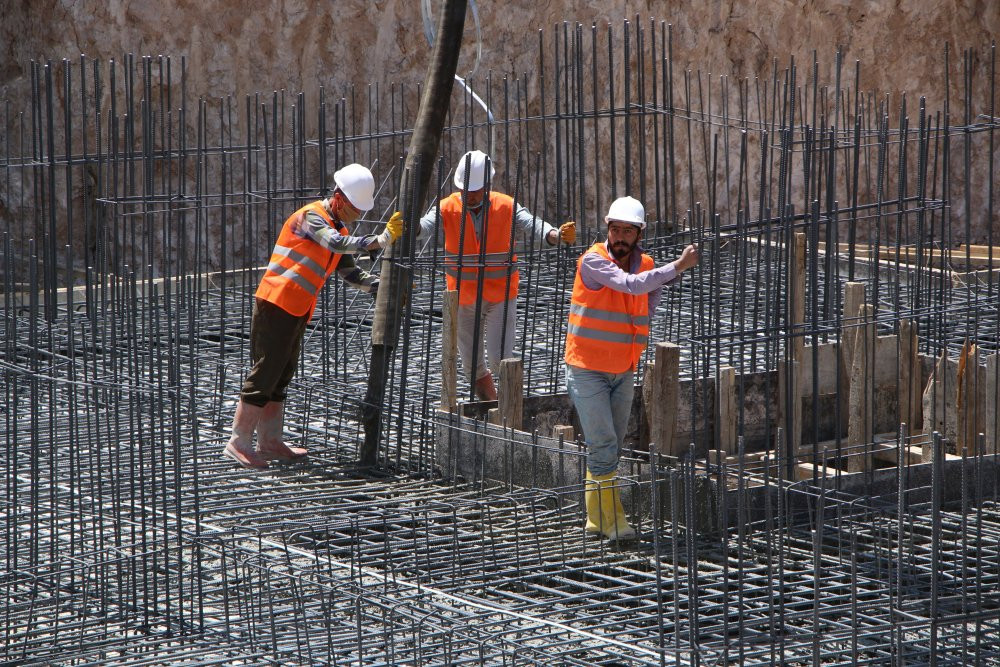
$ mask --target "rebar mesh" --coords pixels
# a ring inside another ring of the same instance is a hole
[[[373,300],[331,280],[309,325],[286,413],[288,430],[310,453],[309,462],[246,472],[219,456],[248,359],[250,308],[260,269],[286,214],[329,191],[332,167],[356,160],[372,166],[379,186],[377,209],[358,227],[369,232],[394,209],[413,96],[405,86],[362,97],[333,90],[313,101],[283,93],[198,103],[170,77],[169,58],[128,58],[119,63],[33,64],[32,113],[6,114],[1,193],[19,222],[3,233],[2,452],[2,660],[11,664],[654,665],[677,664],[899,665],[1000,663],[1000,515],[993,441],[965,451],[929,433],[895,435],[896,457],[848,488],[845,460],[866,456],[886,443],[836,444],[831,454],[807,427],[795,452],[771,415],[762,456],[721,463],[629,448],[620,481],[642,539],[616,546],[584,532],[579,484],[519,485],[511,474],[460,479],[438,465],[436,436],[449,427],[439,417],[443,277],[435,241],[417,253],[399,353],[394,357],[377,468],[356,465],[363,432],[358,416],[368,372]],[[924,355],[958,357],[967,339],[995,355],[999,324],[992,244],[995,136],[993,47],[963,84],[972,103],[972,73],[986,80],[990,95],[958,125],[918,104],[918,116],[854,85],[796,82],[796,66],[775,70],[770,81],[720,81],[717,97],[701,98],[702,74],[674,67],[665,23],[603,31],[577,26],[539,37],[539,101],[528,76],[470,82],[495,110],[490,123],[467,97],[446,132],[433,180],[445,194],[453,160],[467,148],[489,147],[498,167],[498,183],[548,222],[577,218],[582,236],[573,248],[518,243],[522,283],[517,329],[527,396],[559,395],[565,387],[562,353],[575,260],[600,234],[601,213],[614,195],[634,192],[652,218],[643,244],[659,265],[698,241],[706,258],[679,287],[667,289],[651,337],[681,344],[681,378],[708,382],[724,364],[769,386],[797,340],[807,342],[804,360],[865,325],[841,310],[846,282],[862,282],[882,336],[913,320]],[[791,319],[789,266],[795,233],[806,233],[803,320]],[[986,255],[974,259],[968,198],[974,188],[988,189]],[[685,433],[712,431],[710,399],[693,388]],[[821,461],[838,472],[795,479],[794,466]],[[588,76],[611,53],[608,91]],[[51,92],[60,75],[70,95],[65,109]],[[580,452],[566,448],[567,470],[583,467]],[[902,451],[927,450],[924,468]],[[641,44],[632,63],[625,31]],[[542,448],[511,437],[503,446]]]

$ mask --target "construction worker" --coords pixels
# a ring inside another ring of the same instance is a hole
[[[646,346],[649,332],[649,319],[660,299],[662,286],[678,281],[681,273],[699,262],[699,249],[690,244],[674,262],[658,267],[639,245],[646,225],[644,207],[638,200],[627,196],[616,199],[609,208],[606,218],[608,240],[597,242],[578,259],[572,294],[565,353],[567,388],[580,422],[587,447],[587,469],[585,485],[586,530],[614,541],[635,538],[635,531],[627,520],[615,481],[620,450],[624,441],[634,394],[634,372]]]
[[[447,289],[460,292],[457,319],[457,345],[464,369],[474,384],[476,396],[482,400],[497,400],[497,392],[493,377],[498,371],[501,360],[513,355],[519,275],[516,265],[517,255],[512,253],[512,220],[534,239],[543,240],[551,246],[574,243],[576,235],[575,222],[570,221],[557,228],[535,216],[519,203],[515,208],[513,198],[489,187],[495,171],[487,154],[477,149],[466,153],[460,158],[452,181],[458,190],[440,201],[439,207],[444,233]],[[432,208],[421,220],[417,240],[421,241],[432,236],[437,222],[437,208]],[[476,304],[480,278],[482,281],[482,299],[477,339]],[[464,229],[462,223],[463,208],[466,213]]]
[[[283,440],[284,406],[287,388],[294,374],[304,332],[316,306],[318,293],[334,270],[351,286],[365,292],[375,292],[378,281],[355,264],[353,254],[380,249],[396,240],[402,233],[402,216],[396,212],[379,235],[351,236],[347,227],[374,206],[374,178],[367,168],[359,164],[349,164],[334,173],[335,190],[331,197],[310,203],[294,212],[284,223],[272,252],[267,269],[256,291],[250,333],[252,367],[243,385],[232,425],[232,433],[223,454],[246,468],[267,469],[269,460],[294,461],[308,455],[304,448],[288,446]],[[256,449],[252,441],[255,429],[258,435]]]

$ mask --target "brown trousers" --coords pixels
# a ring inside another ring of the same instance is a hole
[[[243,401],[262,408],[268,401],[283,402],[286,397],[286,390],[295,373],[304,333],[309,319],[308,315],[296,316],[265,300],[256,298],[252,314],[250,337],[252,367],[243,385],[240,396]]]

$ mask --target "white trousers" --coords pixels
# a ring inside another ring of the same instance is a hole
[[[498,375],[500,360],[513,356],[516,316],[516,298],[505,302],[482,302],[478,340],[474,340],[476,303],[458,306],[457,323],[457,345],[466,377],[471,377],[474,382],[490,373]],[[470,376],[469,370],[474,367],[476,372]],[[476,359],[473,367],[473,356],[474,350]]]

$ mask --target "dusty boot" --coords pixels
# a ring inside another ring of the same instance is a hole
[[[257,453],[265,459],[289,462],[301,459],[307,455],[307,449],[288,446],[283,440],[283,414],[284,402],[272,402],[267,403],[263,409],[258,427],[258,436]]]
[[[619,489],[615,484],[616,476],[614,472],[604,475],[592,475],[588,470],[585,483],[585,503],[587,510],[587,519],[586,528],[587,532],[600,533],[609,540],[629,540],[636,538],[636,532],[628,522],[620,497]]]
[[[261,416],[262,408],[240,400],[237,406],[232,425],[232,434],[227,445],[224,450],[223,455],[235,461],[243,467],[253,469],[264,469],[268,467],[267,461],[254,450],[253,441],[253,435]]]
[[[475,381],[475,391],[476,395],[480,400],[487,401],[494,401],[498,399],[497,391],[494,383],[492,374],[488,373]]]

